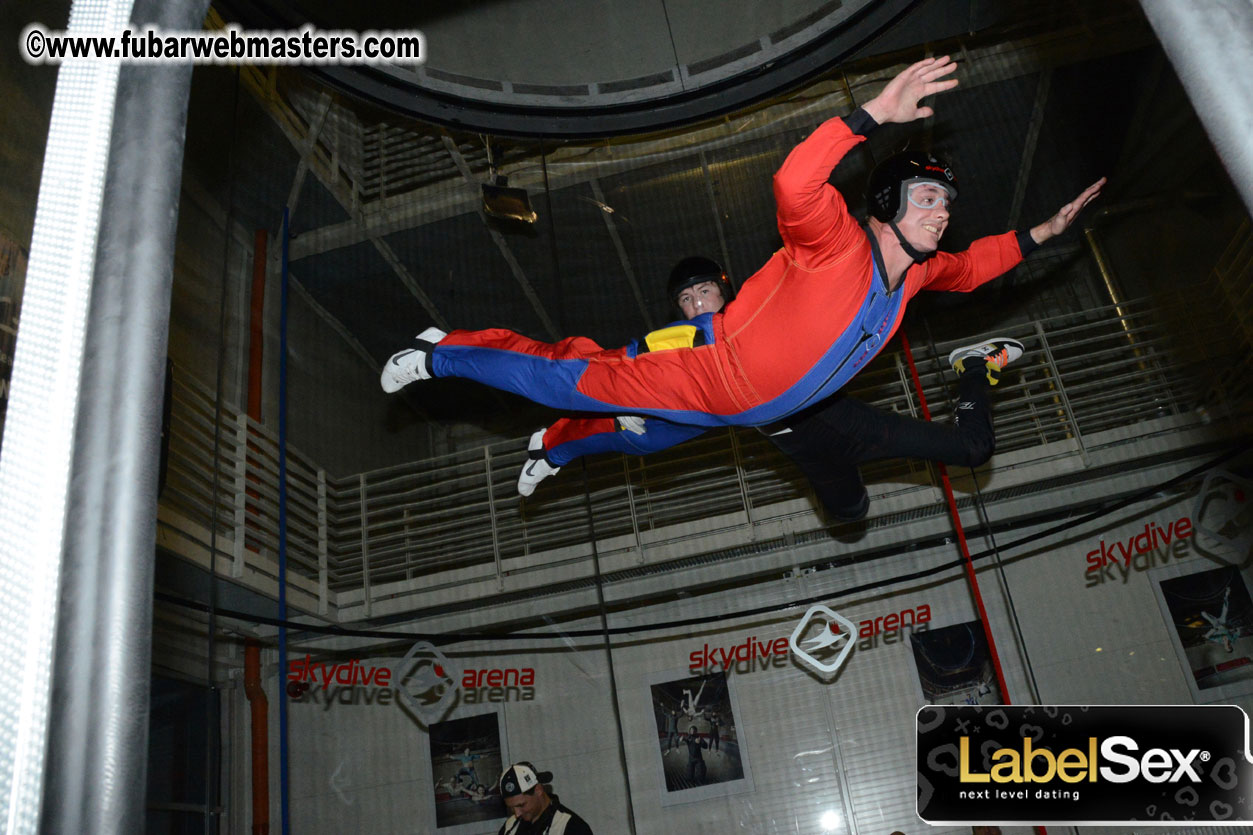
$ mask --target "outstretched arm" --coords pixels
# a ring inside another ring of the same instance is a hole
[[[876,96],[848,117],[829,119],[793,150],[775,175],[773,183],[781,234],[793,259],[811,268],[824,261],[841,257],[848,247],[863,239],[859,226],[849,214],[840,195],[828,182],[832,169],[877,124],[909,121],[931,115],[932,109],[919,105],[920,98],[950,89],[958,84],[957,79],[944,79],[956,66],[947,56],[922,60],[903,70]]]
[[[1041,244],[1065,231],[1072,223],[1082,209],[1100,194],[1101,189],[1106,182],[1107,178],[1103,177],[1087,188],[1073,200],[1062,206],[1057,213],[1046,221],[1030,229],[1030,235],[1035,244]]]
[[[958,86],[959,80],[942,78],[956,70],[956,63],[947,55],[919,61],[900,73],[876,96],[864,105],[863,109],[880,125],[888,123],[904,123],[933,115],[933,108],[918,103],[923,98]]]
[[[940,252],[928,261],[923,285],[928,289],[968,292],[1013,268],[1037,246],[1060,234],[1070,227],[1080,211],[1099,195],[1107,178],[1102,178],[1087,188],[1049,219],[1025,232],[1010,233],[978,239],[965,251],[956,255]]]

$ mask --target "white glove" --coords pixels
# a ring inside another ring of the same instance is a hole
[[[618,416],[616,419],[621,429],[637,435],[642,435],[646,433],[645,422],[645,418],[634,415],[627,415],[623,416]]]

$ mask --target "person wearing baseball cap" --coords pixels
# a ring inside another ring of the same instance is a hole
[[[523,761],[511,765],[502,773],[499,783],[500,795],[511,815],[501,826],[498,835],[592,835],[592,831],[584,820],[560,803],[557,796],[551,793],[549,785],[554,777],[551,772],[538,771],[531,763]]]

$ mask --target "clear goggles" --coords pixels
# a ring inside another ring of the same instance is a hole
[[[912,184],[907,187],[907,198],[909,203],[921,209],[928,210],[933,209],[938,206],[949,208],[953,200],[947,189],[936,183],[927,181]],[[915,191],[920,188],[926,188],[925,192],[915,196]]]

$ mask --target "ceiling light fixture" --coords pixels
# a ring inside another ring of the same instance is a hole
[[[532,224],[536,221],[538,216],[531,206],[526,189],[509,186],[507,176],[497,171],[493,161],[489,138],[484,138],[486,153],[492,182],[482,184],[483,210],[490,217]]]

